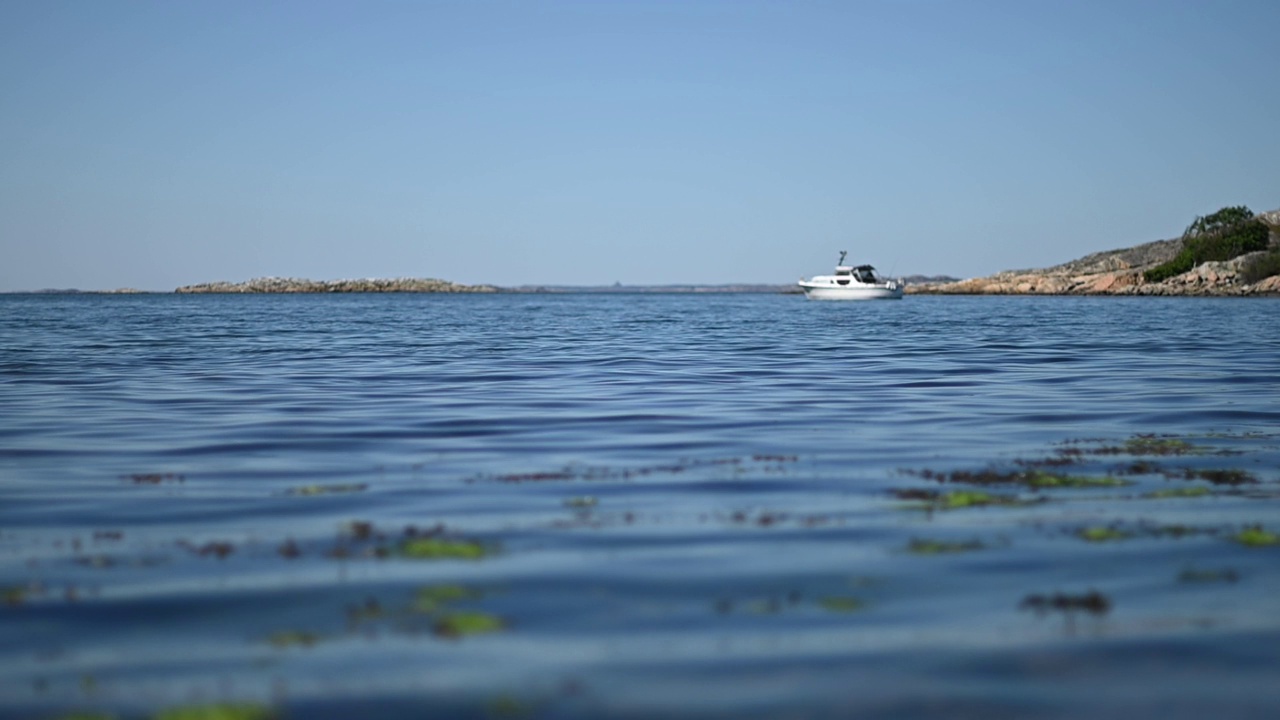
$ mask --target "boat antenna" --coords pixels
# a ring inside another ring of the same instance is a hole
[[[840,256],[839,260],[837,264],[838,266],[842,266],[848,251],[840,251]]]

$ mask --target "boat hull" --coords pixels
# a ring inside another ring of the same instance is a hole
[[[844,286],[833,284],[814,284],[801,282],[800,286],[808,299],[817,300],[868,300],[899,299],[903,298],[903,291],[901,287],[874,285]]]

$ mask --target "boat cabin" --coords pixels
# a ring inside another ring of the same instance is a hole
[[[837,279],[837,283],[842,284],[847,283],[849,278],[853,278],[862,283],[874,284],[878,282],[873,266],[867,265],[855,266],[837,266],[835,273]]]

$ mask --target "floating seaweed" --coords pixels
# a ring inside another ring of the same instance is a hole
[[[1144,494],[1142,497],[1150,499],[1161,499],[1202,497],[1211,494],[1210,490],[1202,486],[1196,486],[1194,487],[1176,488],[1164,489]]]
[[[1131,484],[1129,481],[1109,476],[1097,477],[1059,474],[1037,469],[1002,472],[994,469],[987,469],[978,471],[959,470],[950,472],[921,471],[917,473],[920,477],[944,483],[957,483],[975,485],[1019,485],[1035,489],[1062,488],[1117,487]]]
[[[316,484],[297,487],[288,489],[285,494],[299,496],[317,496],[335,494],[340,494],[362,492],[368,488],[367,483],[360,483],[356,484],[330,484],[324,485]]]
[[[5,605],[14,606],[22,604],[28,599],[29,593],[29,588],[22,586],[0,586],[0,601]]]
[[[346,609],[347,620],[350,625],[357,625],[366,622],[379,620],[385,617],[386,612],[377,598],[370,596],[361,604],[348,605]]]
[[[1079,538],[1091,542],[1105,542],[1128,539],[1133,537],[1132,533],[1122,531],[1114,527],[1102,526],[1091,526],[1079,530],[1076,534]]]
[[[978,491],[960,491],[942,492],[917,489],[894,490],[892,493],[899,499],[920,502],[915,506],[933,510],[946,510],[972,507],[995,506],[1014,506],[1025,505],[1029,503],[1013,495],[995,494]]]
[[[410,538],[403,541],[396,550],[396,554],[401,557],[413,559],[454,559],[479,560],[491,554],[491,550],[479,542],[467,540],[449,540],[440,538],[428,537],[426,538]]]
[[[1028,609],[1041,613],[1052,611],[1071,612],[1079,610],[1096,615],[1106,614],[1111,608],[1112,604],[1109,598],[1096,590],[1091,590],[1087,593],[1076,595],[1057,593],[1052,595],[1034,594],[1026,596],[1019,605],[1019,609]]]
[[[186,478],[182,475],[174,473],[141,473],[123,476],[135,485],[156,485],[166,483],[184,483]]]
[[[1141,522],[1133,525],[1123,526],[1116,524],[1105,526],[1092,526],[1079,529],[1074,534],[1081,539],[1091,542],[1106,542],[1130,539],[1135,537],[1170,538],[1179,539],[1185,537],[1218,533],[1218,529],[1180,524],[1163,524],[1148,522]]]
[[[907,546],[907,551],[914,554],[923,555],[951,554],[982,550],[988,546],[976,539],[965,541],[946,541],[927,539],[913,538]]]
[[[1183,477],[1187,479],[1204,480],[1216,485],[1236,486],[1246,484],[1255,484],[1259,481],[1250,473],[1241,469],[1219,469],[1197,470],[1188,469],[1184,471]]]
[[[302,631],[290,630],[288,631],[279,631],[271,634],[266,640],[271,646],[282,649],[296,647],[311,647],[321,640],[319,635],[308,631]]]
[[[1267,531],[1260,525],[1246,527],[1235,534],[1232,538],[1235,542],[1248,547],[1264,547],[1280,545],[1280,535]]]
[[[450,639],[455,639],[467,636],[492,633],[500,631],[506,628],[505,622],[498,616],[476,611],[458,611],[443,615],[437,619],[433,627],[433,632],[438,636]]]
[[[818,599],[817,605],[828,612],[841,613],[847,613],[856,612],[865,609],[866,605],[865,601],[855,597],[847,596],[829,596]]]
[[[434,585],[419,588],[415,593],[412,610],[421,613],[434,613],[443,609],[446,605],[460,601],[479,598],[482,594],[478,591],[458,585]]]

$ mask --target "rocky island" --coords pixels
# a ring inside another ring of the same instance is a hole
[[[1041,270],[1006,271],[987,277],[940,283],[909,284],[905,289],[908,294],[983,294],[1232,296],[1280,295],[1280,219],[1280,209],[1254,215],[1242,207],[1224,209],[1213,215],[1197,219],[1181,238],[1155,241],[1129,248],[1095,253],[1073,261]],[[1257,249],[1221,259],[1199,261],[1192,247],[1206,239],[1215,241],[1242,228],[1251,230]],[[1183,272],[1175,260],[1191,267]],[[1214,220],[1220,216],[1227,218],[1215,225]]]
[[[186,294],[197,293],[476,293],[497,292],[498,288],[488,285],[467,285],[429,278],[370,279],[317,281],[304,279],[266,277],[253,279],[242,283],[214,282],[179,287],[173,292]]]

